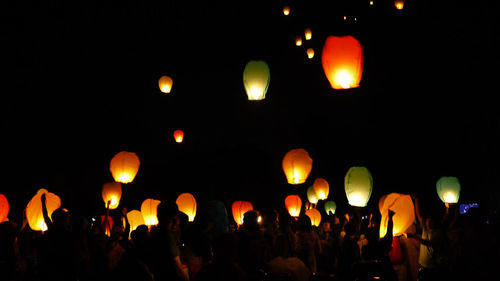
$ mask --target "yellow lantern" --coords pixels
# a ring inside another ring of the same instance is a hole
[[[9,204],[7,199],[5,195],[1,194],[0,195],[0,223],[4,222],[7,218],[9,211]]]
[[[407,229],[413,224],[415,217],[415,212],[413,202],[410,196],[396,193],[393,193],[382,196],[379,201],[379,208],[381,215],[380,232],[379,230],[380,237],[384,237],[387,233],[388,215],[388,210],[391,210],[395,212],[393,219],[393,235],[398,236],[406,232]]]
[[[304,33],[305,37],[305,40],[310,40],[312,37],[312,32],[310,28],[306,28]]]
[[[313,204],[317,204],[318,202],[318,197],[315,191],[313,186],[310,186],[307,190],[307,196],[309,203]]]
[[[290,215],[291,216],[296,218],[297,217],[300,215],[301,207],[302,203],[300,197],[297,195],[288,195],[285,199],[285,205]]]
[[[313,186],[314,190],[319,200],[324,200],[328,198],[329,192],[329,185],[327,181],[325,179],[321,178],[318,178],[314,181]]]
[[[283,13],[286,17],[287,16],[290,14],[290,6],[287,6],[287,5],[283,7]]]
[[[458,178],[454,177],[441,177],[437,182],[436,186],[436,190],[440,199],[445,203],[457,203],[459,199],[460,193],[460,188],[461,190],[460,184]]]
[[[60,207],[61,203],[60,198],[56,195],[47,191],[46,189],[39,189],[36,194],[29,202],[26,208],[26,216],[29,225],[32,230],[39,231],[47,231],[47,226],[44,219],[42,211],[42,205],[41,198],[42,194],[45,194],[47,211],[50,219],[53,212]]]
[[[238,226],[242,225],[243,223],[244,214],[249,211],[253,210],[253,206],[250,202],[246,201],[235,201],[232,205],[232,209],[233,217]]]
[[[370,6],[373,6],[374,2],[375,1],[371,0],[369,2]]]
[[[395,0],[394,3],[395,6],[397,10],[402,10],[404,7],[404,1],[402,0]]]
[[[109,183],[105,183],[102,188],[102,197],[106,208],[109,201],[109,209],[116,209],[118,206],[121,198],[122,192],[122,188],[120,183],[116,182],[113,182]]]
[[[130,231],[134,231],[137,227],[141,225],[145,225],[145,222],[142,214],[141,211],[136,210],[132,210],[127,213],[127,218],[129,222],[130,226]]]
[[[245,67],[243,74],[243,81],[246,92],[249,100],[264,100],[269,86],[270,80],[270,70],[266,62],[262,61],[249,61]]]
[[[182,193],[177,197],[176,202],[177,205],[179,210],[180,211],[187,215],[188,217],[189,222],[193,222],[195,218],[197,209],[197,204],[195,199],[193,195],[189,193]]]
[[[302,46],[302,38],[300,36],[296,36],[295,38],[295,42],[296,46]]]
[[[313,208],[306,211],[305,214],[310,218],[311,222],[312,225],[317,227],[320,225],[321,221],[321,216],[320,212],[316,209]]]
[[[315,53],[314,54],[314,49],[312,48],[308,48],[306,52],[309,59],[312,59],[313,58]]]
[[[175,130],[173,136],[174,134],[174,138],[176,142],[177,143],[181,143],[183,142],[184,132],[181,130]]]
[[[124,151],[121,151],[115,155],[112,159],[110,163],[110,170],[115,181],[122,183],[129,183],[133,181],[138,171],[140,165],[140,161],[136,153]]]
[[[312,168],[312,163],[313,161],[305,149],[291,149],[284,157],[282,163],[282,167],[287,179],[289,184],[300,184],[304,183],[307,179]]]
[[[370,171],[365,167],[351,167],[347,173],[345,177],[345,190],[348,201],[351,206],[364,207],[366,206],[370,198],[372,191],[373,185],[373,181]]]
[[[141,212],[144,220],[144,224],[148,226],[150,228],[151,226],[158,225],[157,208],[161,202],[162,201],[149,198],[149,199],[144,200],[142,204],[141,205]]]
[[[326,214],[328,215],[333,214],[331,215],[335,214],[336,208],[336,203],[333,201],[326,201],[324,205]]]
[[[170,93],[172,88],[173,82],[172,78],[168,76],[162,76],[159,80],[159,87],[161,91],[161,92],[166,93]]]

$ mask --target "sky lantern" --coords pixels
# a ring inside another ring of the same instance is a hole
[[[257,61],[251,60],[246,64],[243,74],[243,81],[246,92],[249,100],[261,100],[265,99],[266,93],[268,89],[270,82],[270,69],[265,61]]]
[[[373,181],[370,171],[365,167],[351,167],[347,173],[345,177],[345,190],[348,201],[351,206],[364,207],[366,206],[370,198],[372,191],[373,185]]]
[[[300,215],[301,207],[302,203],[300,197],[297,195],[288,195],[285,199],[285,205],[290,215],[291,216],[296,218]]]
[[[307,190],[307,196],[309,203],[313,204],[317,204],[318,202],[318,196],[317,196],[313,186],[310,186]]]
[[[42,194],[45,194],[47,211],[50,219],[53,212],[60,207],[61,201],[59,197],[53,193],[48,192],[46,189],[39,189],[36,194],[29,202],[26,208],[26,216],[29,225],[32,230],[39,231],[47,231],[47,226],[44,220],[42,210],[42,203],[41,198]]]
[[[145,222],[142,214],[141,211],[137,210],[132,210],[127,213],[127,218],[129,222],[130,226],[130,231],[134,231],[137,227],[141,225],[145,225]]]
[[[122,183],[129,183],[133,181],[138,171],[140,165],[140,161],[136,153],[132,152],[122,151],[115,155],[112,159],[110,163],[110,170],[115,181]]]
[[[287,5],[283,7],[283,13],[286,17],[287,16],[290,14],[290,6]]]
[[[312,37],[312,32],[310,28],[306,28],[304,34],[305,38],[304,36],[305,40],[310,40]]]
[[[295,38],[295,42],[296,46],[302,46],[302,40],[301,36],[296,36]]]
[[[336,202],[332,201],[326,201],[324,205],[325,211],[327,215],[330,215],[330,211],[332,215],[335,214],[336,208]]]
[[[436,186],[436,190],[439,197],[444,203],[457,203],[459,199],[461,187],[458,178],[454,177],[441,177],[437,182]]]
[[[159,87],[161,91],[162,92],[167,94],[171,92],[173,81],[171,77],[164,75],[166,76],[162,76],[159,80]]]
[[[312,168],[312,160],[306,150],[301,148],[299,149],[293,149],[286,153],[283,159],[282,163],[282,167],[285,174],[287,178],[288,184],[300,184],[304,183],[307,179]]]
[[[329,194],[329,185],[327,181],[325,179],[321,178],[318,178],[314,181],[313,186],[314,190],[319,200],[326,200]]]
[[[184,136],[184,132],[181,130],[175,130],[173,135],[174,135],[175,142],[178,143],[182,143],[183,141]]]
[[[250,202],[246,201],[235,201],[232,205],[232,209],[233,217],[238,226],[242,225],[243,223],[244,214],[249,211],[253,210],[253,206]]]
[[[187,215],[188,217],[189,222],[193,222],[195,218],[197,209],[197,203],[193,195],[189,193],[182,193],[177,197],[176,202],[177,205],[179,210],[180,211]]]
[[[384,237],[386,233],[387,229],[388,219],[388,210],[394,211],[395,213],[393,217],[393,235],[396,236],[402,235],[413,223],[415,219],[415,212],[413,202],[410,195],[407,195],[395,193],[391,193],[381,197],[379,201],[379,210],[381,214],[380,230],[379,233],[380,237]]]
[[[373,6],[374,2],[375,1],[371,0],[369,2],[370,6]]]
[[[346,89],[358,87],[362,76],[363,66],[363,50],[361,45],[358,40],[351,36],[343,36],[339,37],[335,36],[329,36],[325,42],[322,53],[322,63],[325,74],[333,89]]]
[[[7,199],[5,195],[1,194],[0,195],[0,223],[4,222],[7,218],[9,211],[9,204]]]
[[[320,224],[321,220],[321,216],[320,212],[316,209],[313,208],[306,211],[305,214],[310,218],[311,222],[312,225],[318,227]]]
[[[308,48],[306,52],[309,59],[312,59],[313,58],[315,53],[314,54],[314,49],[312,48]]]
[[[394,3],[395,6],[397,10],[402,10],[404,7],[404,1],[402,0],[395,0]]]
[[[110,203],[109,206],[109,209],[116,209],[118,206],[121,198],[122,192],[122,188],[120,183],[116,182],[111,182],[109,183],[105,183],[102,188],[102,197],[106,208],[109,200]]]
[[[141,205],[141,212],[143,216],[144,222],[144,224],[148,226],[149,229],[151,226],[158,225],[157,208],[161,201],[159,200],[149,198],[145,200],[144,200],[142,204]]]

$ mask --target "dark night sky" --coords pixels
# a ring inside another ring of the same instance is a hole
[[[499,33],[497,1],[407,1],[404,11],[395,11],[392,1],[376,0],[372,8],[367,1],[186,1],[129,1],[3,1],[0,5],[2,66],[7,73],[2,83],[1,122],[3,161],[1,192],[6,194],[14,207],[24,206],[38,188],[44,187],[60,195],[65,206],[84,211],[102,208],[100,193],[102,184],[112,180],[108,167],[113,155],[122,150],[135,151],[142,161],[136,180],[124,188],[124,199],[131,210],[147,197],[172,197],[181,192],[191,192],[203,200],[217,197],[229,204],[234,200],[250,200],[258,207],[281,206],[286,194],[303,193],[316,177],[325,177],[330,183],[331,197],[341,205],[346,204],[342,181],[350,166],[366,165],[374,177],[374,194],[370,204],[376,205],[379,195],[389,192],[422,192],[435,196],[435,181],[442,176],[457,176],[462,184],[463,201],[486,199],[498,188],[500,127],[495,82],[498,76]],[[363,77],[359,88],[341,91],[331,89],[321,67],[321,48],[327,35],[354,35],[363,44],[365,59]],[[250,59],[264,59],[271,69],[271,80],[266,100],[254,103],[247,100],[242,81],[242,69]],[[289,149],[304,147],[315,161],[307,183],[297,188],[289,186],[281,169],[281,159]],[[156,81],[163,74],[175,79],[171,95],[160,94]],[[297,48],[292,39],[307,27],[313,30],[313,39]],[[179,145],[173,142],[172,132],[179,128],[185,130],[185,142]],[[304,54],[307,47],[315,47],[316,57],[309,61]],[[281,9],[285,2],[292,7],[292,16],[284,17]]]

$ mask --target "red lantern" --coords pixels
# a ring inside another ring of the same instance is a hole
[[[0,195],[0,223],[5,221],[8,215],[9,211],[9,204],[7,199],[5,195],[1,194]]]
[[[183,141],[184,136],[184,132],[181,130],[175,130],[174,133],[174,138],[177,143],[182,143]]]
[[[103,230],[104,228],[105,234],[106,236],[110,237],[111,235],[111,231],[113,227],[113,221],[112,217],[108,216],[107,217],[107,221],[105,215],[101,215],[101,225]]]
[[[297,195],[288,195],[285,199],[285,205],[290,215],[291,216],[296,218],[297,217],[300,215],[301,207],[302,203],[300,197]]]
[[[328,198],[329,192],[329,185],[327,181],[325,179],[321,178],[317,178],[314,182],[313,184],[313,188],[316,195],[319,200],[324,200]]]

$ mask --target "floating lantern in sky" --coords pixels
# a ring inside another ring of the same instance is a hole
[[[306,211],[305,214],[306,215],[310,218],[311,222],[312,225],[318,227],[320,224],[321,220],[321,216],[320,212],[316,209],[313,208]]]
[[[150,228],[151,226],[158,225],[157,208],[161,201],[159,200],[149,198],[145,200],[144,200],[142,204],[141,205],[141,212],[143,216],[144,222],[144,224],[148,226]]]
[[[459,199],[461,187],[458,178],[454,177],[441,177],[437,182],[436,186],[436,190],[439,197],[444,203],[457,203]]]
[[[404,1],[402,0],[395,0],[394,3],[395,6],[397,10],[402,10],[404,7]]]
[[[159,80],[159,86],[160,90],[164,93],[170,93],[172,88],[173,82],[172,78],[168,76],[162,76]]]
[[[7,199],[5,195],[1,194],[0,195],[0,223],[4,222],[7,218],[9,211],[9,204]]]
[[[285,205],[290,215],[291,216],[296,218],[297,217],[300,215],[301,207],[302,203],[300,197],[297,195],[288,195],[285,199]]]
[[[250,202],[246,201],[235,201],[232,205],[232,211],[233,217],[238,226],[242,225],[243,223],[244,214],[249,211],[253,210],[253,206]]]
[[[370,6],[373,6],[374,5],[374,1],[372,0],[370,0],[369,3]]]
[[[195,199],[193,195],[189,193],[182,193],[177,197],[176,202],[177,205],[179,210],[180,211],[187,215],[188,217],[189,222],[193,222],[195,218],[197,209],[197,204]]]
[[[266,93],[268,89],[270,81],[270,69],[265,61],[249,61],[245,67],[243,74],[243,81],[246,92],[249,100],[261,100],[265,99]]]
[[[314,49],[312,48],[308,48],[306,52],[309,59],[312,59],[313,58],[315,53],[314,54]]]
[[[413,224],[415,217],[414,213],[415,213],[413,202],[410,196],[396,193],[393,193],[382,196],[379,201],[379,210],[381,214],[380,230],[379,233],[380,237],[384,237],[387,232],[388,216],[388,210],[394,211],[395,213],[393,217],[393,235],[398,236],[406,232],[407,229]]]
[[[307,196],[309,203],[313,204],[317,204],[318,202],[318,198],[315,191],[313,186],[310,186],[307,190]]]
[[[307,179],[312,168],[312,160],[306,150],[302,149],[291,149],[284,157],[282,163],[282,167],[285,174],[287,178],[288,184],[299,184],[304,183]]]
[[[287,5],[283,7],[283,13],[286,17],[287,16],[289,15],[291,10],[290,8],[291,7]]]
[[[140,161],[136,153],[124,151],[121,151],[115,155],[112,159],[110,163],[110,170],[115,181],[122,183],[129,183],[133,181],[138,171],[140,165]]]
[[[329,36],[325,42],[322,53],[322,63],[325,74],[333,89],[346,89],[358,87],[362,76],[363,64],[363,50],[358,40],[351,36],[345,36],[339,37],[333,36]]]
[[[318,178],[314,181],[313,186],[314,190],[319,200],[326,200],[329,194],[329,185],[327,181],[325,179],[321,178]]]
[[[106,208],[109,201],[109,209],[116,209],[118,206],[121,198],[122,192],[122,188],[120,183],[116,182],[113,182],[109,183],[105,183],[102,188],[102,197]]]
[[[312,37],[312,32],[310,28],[306,28],[304,33],[305,37],[304,36],[305,40],[310,40]]]
[[[173,135],[174,135],[175,142],[178,143],[182,143],[183,141],[184,136],[184,132],[181,130],[175,130]]]
[[[366,206],[370,198],[372,191],[373,185],[373,181],[370,171],[365,167],[351,167],[347,173],[345,177],[345,190],[348,201],[351,206],[364,207]]]
[[[296,46],[302,46],[302,40],[301,36],[296,36],[295,38],[295,42]]]
[[[61,201],[59,197],[53,193],[48,192],[46,189],[39,189],[37,193],[29,202],[26,208],[26,216],[29,225],[32,230],[39,231],[47,231],[47,226],[44,219],[42,211],[42,206],[41,197],[45,193],[47,212],[50,219],[53,212],[60,207]]]
[[[145,225],[145,222],[142,214],[141,211],[137,210],[132,210],[127,213],[127,218],[129,222],[130,226],[130,231],[134,231],[137,227],[141,225]]]
[[[330,215],[330,211],[332,215],[335,214],[336,208],[336,203],[333,201],[326,201],[324,205],[326,214],[329,215]]]

